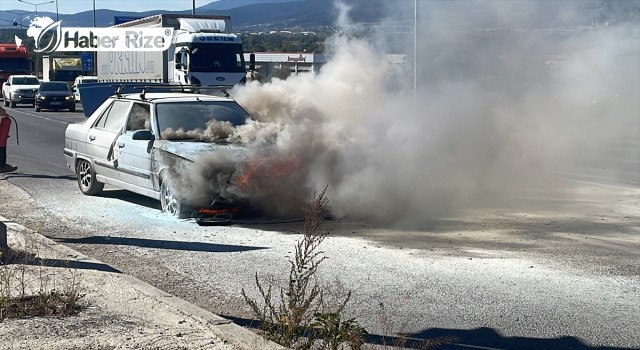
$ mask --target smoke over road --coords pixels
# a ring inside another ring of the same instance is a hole
[[[253,82],[233,90],[233,97],[257,119],[232,136],[248,145],[258,161],[250,170],[255,185],[245,189],[248,196],[273,213],[292,213],[311,195],[328,185],[329,208],[334,215],[387,224],[421,224],[432,218],[479,205],[493,205],[525,188],[557,186],[559,195],[564,190],[553,178],[577,165],[599,161],[616,141],[638,138],[640,128],[640,46],[638,22],[591,25],[591,1],[535,2],[531,1],[419,1],[417,91],[413,91],[413,35],[405,35],[405,50],[409,57],[407,70],[398,69],[385,62],[385,38],[392,22],[384,23],[366,39],[350,35],[356,26],[348,22],[348,6],[340,6],[342,32],[327,43],[332,58],[318,74],[294,76],[264,84]],[[389,15],[413,13],[413,2],[394,1]]]

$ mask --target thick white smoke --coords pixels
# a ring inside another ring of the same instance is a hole
[[[381,37],[391,24],[385,23],[369,38],[350,37],[350,25],[343,22],[343,32],[327,43],[332,58],[318,74],[300,75],[263,84],[252,82],[233,90],[233,97],[251,113],[257,121],[239,129],[234,137],[243,140],[261,162],[250,170],[253,184],[245,188],[246,195],[274,215],[299,211],[308,196],[328,186],[329,208],[334,215],[387,224],[421,224],[437,216],[480,205],[492,205],[525,189],[540,186],[557,186],[558,193],[562,192],[561,182],[553,180],[583,164],[601,159],[611,143],[624,139],[637,139],[640,128],[640,35],[637,23],[590,27],[589,2],[469,1],[419,1],[417,91],[412,90],[413,70],[399,70],[386,62]],[[404,14],[412,12],[413,2],[393,1],[393,7]],[[404,35],[408,64],[412,65],[413,35]],[[340,18],[349,18],[346,10]],[[546,18],[540,25],[535,19]]]

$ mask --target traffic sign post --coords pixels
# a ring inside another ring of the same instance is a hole
[[[91,53],[83,53],[79,56],[81,57],[83,75],[84,73],[85,72],[92,72],[93,70],[93,54]]]

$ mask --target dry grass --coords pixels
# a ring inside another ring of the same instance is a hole
[[[2,251],[0,262],[0,321],[9,318],[15,318],[45,316],[63,316],[75,314],[81,310],[79,302],[83,296],[78,290],[77,273],[75,269],[58,270],[44,265],[44,260],[38,258],[38,245],[32,237],[25,235],[26,241],[22,243],[24,250],[15,250],[9,249]]]

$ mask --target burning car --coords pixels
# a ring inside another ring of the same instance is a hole
[[[64,153],[67,166],[76,173],[80,191],[87,195],[99,194],[107,184],[159,200],[163,211],[176,217],[185,217],[192,206],[203,206],[225,200],[217,193],[187,188],[192,184],[187,175],[192,174],[200,156],[207,154],[207,171],[216,173],[215,179],[219,184],[215,189],[219,192],[233,181],[233,175],[242,165],[245,158],[244,147],[229,142],[228,138],[236,127],[243,125],[252,118],[239,104],[229,97],[177,92],[145,92],[140,93],[118,94],[110,97],[97,108],[84,123],[70,125],[66,128]]]

